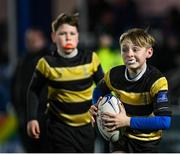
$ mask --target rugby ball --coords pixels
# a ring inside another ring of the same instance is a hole
[[[103,137],[105,139],[108,141],[110,141],[114,142],[118,141],[120,133],[120,131],[118,130],[112,132],[108,132],[106,127],[104,127],[102,123],[101,114],[104,112],[115,113],[119,113],[120,111],[119,107],[119,103],[121,103],[119,99],[115,96],[110,94],[106,95],[100,100],[100,101],[98,105],[98,113],[96,119],[98,129],[100,133]]]

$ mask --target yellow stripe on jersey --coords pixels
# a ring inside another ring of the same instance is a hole
[[[98,67],[94,68],[93,63],[85,64],[72,67],[50,67],[47,62],[43,57],[38,63],[37,68],[47,79],[47,76],[50,80],[57,81],[71,81],[83,79],[87,78],[91,76],[92,76],[94,70],[93,69],[96,69],[95,71],[98,69],[96,68]]]
[[[57,115],[59,119],[63,121],[65,123],[71,126],[77,127],[78,126],[82,126],[87,124],[91,122],[91,117],[89,111],[86,112],[81,114],[76,114],[74,115],[70,114],[60,113]],[[52,111],[51,107],[48,108],[55,114],[53,110]]]
[[[70,115],[61,113],[59,114],[64,120],[64,122],[72,126],[81,126],[91,122],[91,117],[89,111],[86,111],[88,112],[82,114]]]
[[[159,91],[164,90],[168,90],[168,85],[167,81],[165,77],[162,77],[160,78],[156,81],[155,82],[151,87],[150,91],[152,96],[153,96],[159,92]]]
[[[64,67],[58,68],[54,67],[50,68],[50,74],[51,74],[49,78],[50,80],[57,81],[67,81],[72,80],[70,81],[84,79],[90,77],[92,74],[93,73],[92,70],[93,69],[91,64],[87,64],[85,65],[81,65],[73,67]]]
[[[116,95],[118,95],[119,99],[123,102],[127,104],[136,105],[144,105],[151,104],[152,102],[152,100],[149,92],[139,93],[127,92],[120,90],[116,90]]]
[[[162,135],[162,130],[160,130],[147,134],[133,134],[135,135],[131,134],[126,134],[126,136],[130,137],[128,138],[136,139],[142,141],[152,141],[160,139]]]
[[[89,100],[93,99],[92,98],[93,84],[92,86],[85,90],[81,91],[73,91],[60,89],[56,89],[51,87],[48,87],[48,98],[53,100],[56,99],[54,100],[59,100],[61,102],[67,102],[74,103],[78,102],[79,103]]]

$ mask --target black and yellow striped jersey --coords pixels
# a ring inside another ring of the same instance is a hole
[[[128,80],[125,76],[126,67],[124,65],[122,66],[118,66],[113,68],[108,72],[105,74],[104,79],[98,86],[100,86],[101,90],[104,89],[103,93],[108,93],[108,91],[113,91],[118,97],[124,105],[127,115],[131,116],[132,117],[145,117],[158,115],[159,116],[167,116],[171,115],[171,113],[169,109],[169,103],[167,99],[164,101],[160,101],[158,95],[161,95],[162,91],[164,93],[168,93],[168,83],[166,79],[161,72],[154,67],[148,64],[145,72],[142,76],[141,78],[136,81],[132,81]],[[162,130],[139,130],[131,129],[129,126],[126,130],[126,135],[130,138],[131,138],[144,141],[150,141],[160,139],[162,134]]]
[[[29,104],[36,104],[36,105],[30,105],[29,114],[30,112],[29,119],[33,119],[36,118],[36,114],[33,110],[33,107],[37,105],[37,99],[38,93],[41,89],[43,84],[48,83],[48,111],[63,122],[71,126],[81,126],[90,123],[90,115],[88,111],[92,103],[92,99],[93,83],[98,83],[103,76],[103,71],[101,67],[100,62],[95,52],[79,51],[75,57],[71,58],[64,58],[56,54],[55,56],[47,56],[42,58],[38,61],[30,87],[29,95],[32,96],[28,98]],[[35,93],[36,95],[30,95]]]

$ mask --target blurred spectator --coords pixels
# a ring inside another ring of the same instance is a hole
[[[164,32],[175,32],[178,36],[180,33],[180,21],[179,23],[180,19],[180,11],[176,8],[171,8],[164,20],[163,26],[164,28]]]
[[[100,19],[103,13],[107,11],[105,10],[110,10],[110,6],[109,3],[104,0],[88,0],[87,3],[88,11],[87,9],[88,13],[89,27],[89,31],[92,32],[94,32],[100,21]]]
[[[169,81],[170,85],[169,90],[172,101],[171,101],[173,105],[179,105],[180,97],[179,98],[180,90],[180,79],[178,71],[179,73],[180,71],[180,43],[179,45],[180,39],[180,22],[179,24],[180,16],[180,12],[178,9],[174,8],[172,8],[165,19],[164,20],[164,25],[163,29],[164,35],[164,42],[163,47],[161,53],[166,52],[166,54],[165,58],[163,62],[164,66],[161,66],[162,70],[164,67],[164,71]]]
[[[123,61],[121,57],[120,50],[121,49],[113,49],[113,39],[111,35],[106,33],[102,33],[104,34],[99,35],[98,46],[97,53],[101,63],[103,69],[105,73],[111,68],[118,65],[122,65],[123,63]],[[108,153],[109,151],[109,142],[104,139],[100,134],[97,128],[96,129],[96,133],[95,148],[94,152],[97,153]]]
[[[1,63],[0,66],[0,112],[6,113],[7,111],[7,105],[10,101],[9,91],[10,81],[10,77],[9,77],[7,72],[8,70],[8,65],[3,63]]]
[[[112,35],[115,40],[119,40],[118,39],[121,33],[130,28],[139,26],[141,22],[139,15],[137,11],[136,3],[133,2],[135,1],[129,0],[115,0],[111,1],[107,0],[88,0],[88,4],[89,24],[89,29],[90,33],[95,31],[95,35],[99,35],[102,33],[108,33]],[[116,43],[115,41],[115,45],[118,49],[119,45],[118,42]]]
[[[7,27],[5,22],[1,22],[3,23],[0,23],[0,153],[4,153],[9,152],[13,153],[16,152],[23,152],[23,150],[19,141],[19,139],[17,131],[17,127],[18,123],[17,124],[17,119],[14,113],[10,111],[12,107],[10,100],[10,87],[11,77],[8,70],[8,64],[9,66],[8,59],[8,55],[7,36]]]
[[[95,31],[100,35],[102,33],[108,33],[112,35],[113,36],[115,36],[116,30],[114,27],[116,26],[115,23],[115,15],[111,6],[108,7],[101,12],[98,20],[96,23]]]
[[[0,78],[0,112],[6,112],[7,103],[10,101],[9,96],[9,87],[10,77],[7,72],[8,72],[8,57],[7,50],[8,52],[7,43],[7,30],[5,22],[1,22],[3,23],[0,23],[0,37],[1,35],[0,40],[0,75],[1,73]]]
[[[46,38],[44,34],[41,29],[35,28],[30,28],[26,31],[25,36],[25,41],[26,51],[27,49],[25,56],[20,59],[16,69],[13,77],[12,88],[12,102],[15,108],[15,110],[17,114],[19,122],[19,130],[22,142],[26,152],[43,152],[47,151],[46,149],[46,145],[45,122],[45,118],[44,111],[46,107],[45,99],[46,99],[47,88],[43,88],[45,89],[40,94],[41,109],[39,109],[39,116],[40,124],[42,128],[42,136],[40,140],[35,140],[28,137],[26,130],[27,117],[26,106],[26,95],[28,87],[29,84],[34,70],[37,62],[41,57],[50,53],[48,49],[48,43]]]
[[[111,68],[118,65],[122,65],[123,63],[123,61],[121,57],[120,50],[121,49],[114,49],[113,46],[113,39],[111,35],[106,33],[99,35],[99,41],[98,39],[99,44],[98,48],[97,53],[100,59],[101,63],[102,66],[104,71],[106,72]]]
[[[167,73],[173,69],[177,68],[178,66],[177,61],[176,63],[176,58],[179,53],[180,46],[179,45],[179,36],[178,36],[174,33],[173,33],[166,35],[166,37],[164,38],[164,42],[162,48],[160,48],[161,51],[160,52],[157,61],[157,68],[158,66],[160,70],[161,69],[162,72],[166,74]],[[171,54],[171,58],[169,57]],[[163,53],[163,57],[162,55]]]
[[[113,9],[115,16],[115,30],[116,28],[115,37],[115,38],[119,38],[120,35],[125,31],[130,28],[137,27],[138,27],[140,23],[140,19],[139,15],[137,11],[137,7],[135,2],[132,0],[114,0],[112,9]],[[119,44],[118,45],[119,47]]]
[[[179,46],[180,36],[180,28],[178,27],[179,23],[178,24],[178,19],[180,19],[180,14],[178,10],[174,9],[173,9],[162,19],[161,23],[162,25],[160,29],[161,30],[160,32],[162,36],[162,40],[160,44],[158,42],[158,46],[156,46],[157,50],[159,50],[159,51],[154,53],[155,56],[154,57],[153,64],[164,73],[166,74],[170,71],[177,68],[178,66],[178,61],[176,60],[179,54],[180,44]],[[156,33],[157,35],[157,32]]]
[[[1,22],[0,25],[0,65],[3,65],[8,63],[8,56],[7,47],[8,49],[7,44],[7,27],[6,22]]]

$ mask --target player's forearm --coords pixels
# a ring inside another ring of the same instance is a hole
[[[157,116],[155,117],[132,117],[130,121],[130,127],[134,129],[144,129],[153,130],[164,129],[168,129],[170,126],[171,121],[171,117],[169,116]]]
[[[27,120],[29,121],[30,120],[37,119],[37,112],[39,101],[38,103],[38,98],[36,93],[30,90],[29,90],[27,94]]]

